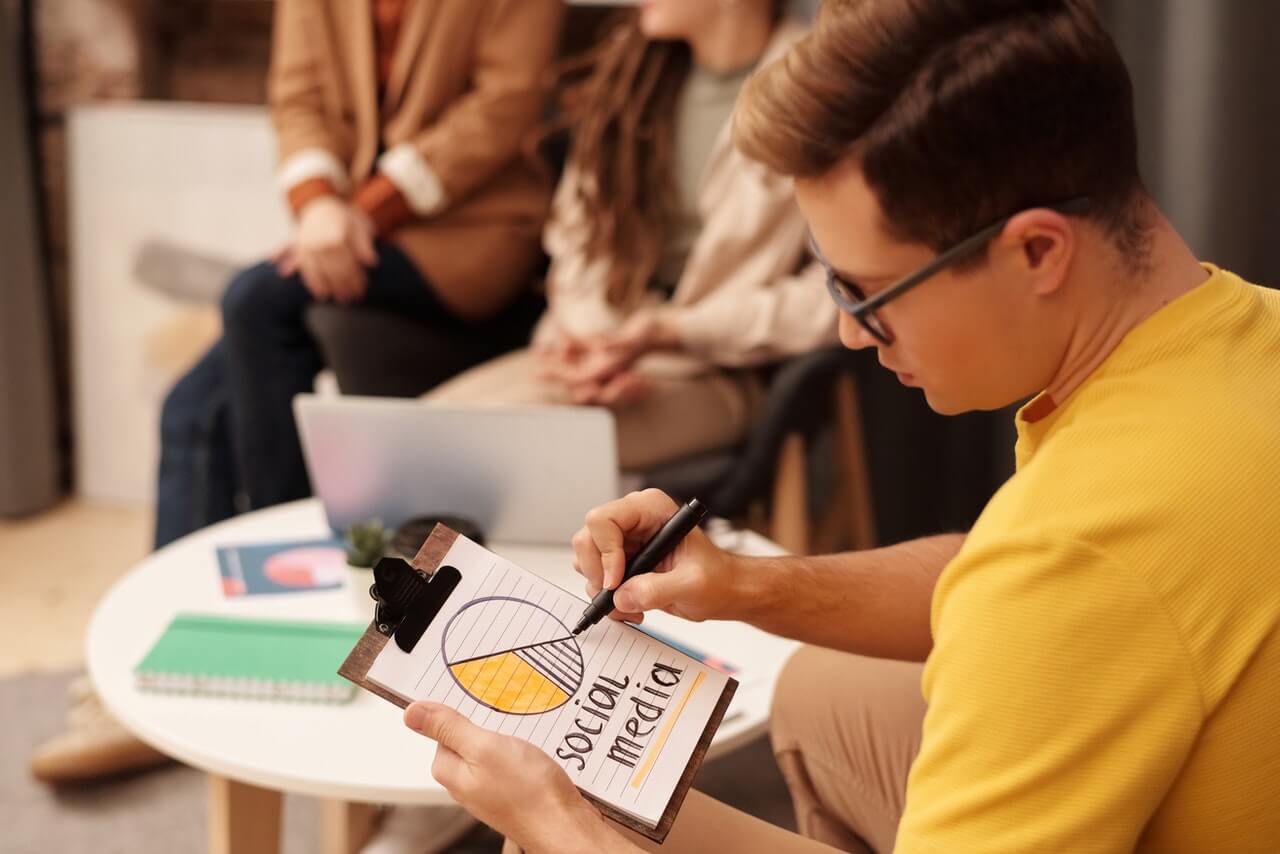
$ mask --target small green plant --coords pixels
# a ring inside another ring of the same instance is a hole
[[[391,532],[386,529],[380,520],[375,519],[367,522],[352,524],[345,532],[347,548],[347,561],[352,566],[370,568],[385,554],[390,538]]]

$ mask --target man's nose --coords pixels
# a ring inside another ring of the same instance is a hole
[[[875,346],[880,342],[869,332],[851,315],[842,311],[839,316],[839,322],[838,326],[841,343],[847,348],[856,350]]]

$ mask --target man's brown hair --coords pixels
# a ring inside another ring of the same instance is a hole
[[[1139,262],[1143,243],[1143,188],[1138,169],[1131,83],[1125,65],[1089,0],[825,0],[815,29],[783,58],[752,78],[740,99],[735,121],[735,143],[748,156],[782,174],[814,178],[853,158],[880,203],[888,231],[899,239],[917,241],[941,251],[1000,218],[1024,209],[1087,195],[1091,202],[1089,213],[1131,259]]]

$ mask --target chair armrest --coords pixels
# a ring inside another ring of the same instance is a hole
[[[811,434],[827,420],[831,409],[831,387],[837,377],[852,370],[862,355],[842,347],[831,347],[793,358],[780,364],[773,376],[760,412],[749,431],[737,463],[726,477],[714,487],[707,503],[713,512],[722,516],[736,516],[744,512],[753,497],[764,494],[772,484],[775,464],[785,437],[796,432]]]

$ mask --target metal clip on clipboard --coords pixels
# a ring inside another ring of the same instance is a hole
[[[402,558],[384,557],[373,568],[374,582],[369,591],[376,604],[374,625],[379,633],[394,639],[397,646],[406,653],[412,652],[425,631],[461,580],[461,574],[454,566],[442,565],[431,575],[416,569]]]

